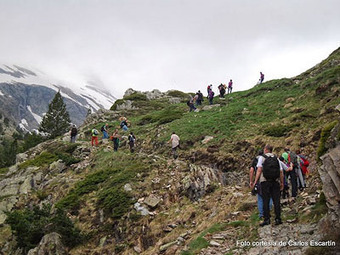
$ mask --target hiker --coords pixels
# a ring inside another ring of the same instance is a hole
[[[302,159],[297,155],[301,154],[300,150],[298,150],[296,151],[297,163],[296,171],[297,181],[297,185],[299,190],[302,191],[306,187],[305,176],[304,177],[303,172],[301,166],[303,163]]]
[[[307,156],[302,155],[300,150],[297,150],[296,153],[300,159],[300,166],[305,180],[307,175],[308,177],[309,172],[308,167],[310,163],[309,162],[306,157]]]
[[[212,89],[212,84],[210,84],[209,86],[208,84],[207,91],[208,96],[206,97],[208,97],[210,92]]]
[[[261,72],[260,71],[260,75],[259,84],[261,84],[263,82],[264,78],[264,74]]]
[[[291,152],[289,148],[285,148],[284,151],[284,153],[282,153],[282,156],[287,164],[293,163],[293,169],[290,171],[286,171],[286,174],[287,180],[290,176],[291,188],[292,186],[291,195],[294,202],[297,196],[297,178],[296,171],[297,165],[296,158],[296,154]],[[295,164],[294,166],[294,162],[295,160]]]
[[[190,95],[190,98],[187,102],[188,107],[189,105],[189,112],[197,110],[196,109],[196,107],[194,105],[194,100]]]
[[[203,95],[200,91],[199,89],[197,93],[196,92],[197,97],[196,102],[196,106],[200,106],[202,104],[203,100]]]
[[[78,131],[76,127],[76,125],[73,125],[70,132],[71,139],[71,143],[75,143],[76,139],[76,138]]]
[[[284,187],[281,194],[283,199],[288,198],[289,196],[289,189],[287,173],[288,172],[293,170],[293,164],[289,164],[285,162],[285,160],[281,155],[279,158],[280,163],[284,173]]]
[[[228,84],[228,94],[232,93],[232,90],[233,86],[232,88],[233,84],[232,80],[231,78]]]
[[[209,104],[212,105],[213,103],[214,96],[214,92],[211,90],[210,89],[208,96],[209,100]]]
[[[112,136],[112,140],[114,145],[114,151],[116,151],[117,153],[120,143],[120,136],[118,132],[119,132],[118,128],[116,128]]]
[[[259,225],[261,226],[270,225],[270,210],[269,208],[270,198],[274,199],[273,200],[275,215],[275,225],[282,224],[281,216],[280,199],[280,192],[283,188],[283,172],[279,161],[274,154],[272,154],[273,147],[270,145],[266,145],[264,148],[264,155],[259,157],[257,167],[257,171],[255,181],[252,186],[253,189],[255,183],[260,181],[263,199],[264,221]]]
[[[134,151],[134,149],[136,138],[133,133],[134,132],[130,132],[130,135],[128,137],[128,143],[130,147],[130,152],[133,153]]]
[[[121,128],[125,131],[129,130],[128,129],[128,122],[126,118],[125,117],[121,117],[120,120],[121,120],[120,125]]]
[[[177,154],[177,148],[179,148],[180,143],[179,145],[180,140],[179,136],[174,132],[173,132],[170,139],[168,143],[170,143],[171,141],[172,151],[174,159],[177,159],[178,155]]]
[[[225,98],[224,97],[226,91],[225,90],[225,86],[221,83],[218,87],[220,93],[219,97],[221,98]]]
[[[254,186],[253,190],[252,188],[252,193],[253,195],[257,195],[257,203],[259,214],[259,218],[262,219],[263,219],[264,215],[263,208],[263,199],[262,195],[261,186],[259,182],[255,183],[253,181],[257,171],[257,165],[259,157],[263,155],[263,150],[260,150],[257,156],[254,158],[250,168],[249,175],[249,185],[250,187]],[[272,206],[272,199],[270,199],[270,209]]]
[[[108,133],[108,124],[107,123],[101,127],[101,132],[102,130],[103,135],[102,139],[108,139],[109,138]]]
[[[93,128],[91,132],[92,136],[91,141],[91,145],[94,146],[94,143],[97,148],[98,144],[98,135],[99,133],[97,129]]]

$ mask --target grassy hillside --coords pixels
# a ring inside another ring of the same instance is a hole
[[[232,234],[229,241],[242,237],[251,240],[258,238],[257,227],[258,223],[254,201],[249,199],[247,180],[248,167],[257,150],[267,143],[273,144],[276,153],[281,153],[284,147],[302,148],[314,165],[312,176],[317,177],[316,165],[317,153],[322,154],[322,144],[327,138],[327,129],[337,121],[336,106],[340,104],[340,49],[337,49],[328,59],[297,77],[268,81],[249,90],[233,93],[224,99],[215,98],[213,103],[221,105],[207,110],[201,108],[199,112],[189,112],[185,100],[190,95],[180,92],[174,92],[166,97],[149,101],[145,95],[133,94],[116,102],[112,109],[130,99],[137,109],[116,111],[114,119],[108,112],[96,117],[98,122],[81,126],[82,137],[77,144],[71,145],[58,139],[29,152],[29,160],[18,166],[18,171],[34,166],[35,173],[43,171],[42,184],[27,194],[20,196],[16,209],[48,203],[70,217],[73,223],[82,233],[81,243],[71,249],[70,254],[125,254],[197,254],[208,245],[209,236],[225,230]],[[130,131],[134,132],[137,138],[136,152],[132,155],[126,146],[126,138],[122,139],[121,147],[118,153],[113,153],[111,143],[103,144],[96,148],[90,148],[88,131],[95,127],[99,129],[106,121],[112,130],[119,125],[118,116],[126,116],[131,123]],[[178,161],[171,159],[168,141],[173,130],[181,137],[181,148]],[[317,222],[325,212],[325,202],[321,201],[311,212],[312,218],[301,214],[301,222]],[[52,171],[48,164],[58,159],[67,163],[61,171]],[[149,211],[143,216],[136,208],[137,202]],[[168,97],[179,97],[181,103],[171,104]],[[201,142],[207,136],[213,136],[212,140],[206,143]],[[146,206],[148,200],[156,200],[155,205]],[[9,229],[6,225],[0,230],[5,233]],[[284,219],[290,219],[291,215],[285,214]],[[208,105],[205,99],[203,106]],[[68,223],[69,229],[74,228]]]

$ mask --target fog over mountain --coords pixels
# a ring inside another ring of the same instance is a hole
[[[156,88],[161,90],[178,89],[186,91],[196,91],[203,88],[208,84],[216,85],[233,79],[235,91],[251,88],[258,80],[260,71],[264,72],[265,80],[294,76],[318,63],[339,46],[340,36],[338,29],[340,25],[340,17],[338,13],[340,2],[336,0],[319,1],[315,0],[288,1],[250,0],[238,1],[224,0],[202,1],[204,0],[168,1],[149,0],[103,1],[84,0],[80,1],[48,1],[44,0],[22,1],[0,1],[0,27],[1,31],[0,52],[0,63],[38,68],[55,77],[80,84],[89,80],[101,81],[101,86],[120,98],[126,89],[131,87],[138,90],[151,90]]]

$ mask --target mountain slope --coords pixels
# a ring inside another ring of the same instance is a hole
[[[47,75],[38,71],[34,71],[18,66],[9,66],[3,65],[0,69],[0,101],[2,106],[1,110],[3,114],[10,118],[24,129],[31,130],[37,128],[45,112],[47,111],[48,105],[55,94],[59,89],[64,99],[71,117],[72,122],[78,125],[82,123],[86,116],[89,108],[93,113],[102,108],[109,108],[115,100],[115,97],[111,95],[108,91],[96,87],[96,84],[89,83],[83,86],[67,83],[53,79]]]
[[[24,216],[29,212],[19,210],[37,205],[50,204],[66,213],[72,221],[87,237],[81,244],[65,242],[65,238],[75,236],[58,230],[65,245],[70,248],[70,254],[253,254],[274,252],[304,253],[308,247],[297,246],[268,249],[264,247],[241,246],[237,241],[261,241],[273,233],[275,241],[283,235],[294,235],[297,241],[303,238],[319,240],[322,236],[317,227],[317,223],[327,212],[325,197],[321,192],[322,184],[318,174],[320,156],[326,152],[319,150],[328,138],[327,133],[333,132],[339,143],[339,113],[335,109],[340,103],[340,48],[319,65],[294,78],[269,81],[246,91],[233,93],[224,99],[214,98],[215,106],[208,106],[206,100],[199,112],[189,112],[185,102],[187,94],[176,91],[170,91],[155,99],[148,99],[144,93],[132,93],[117,101],[112,108],[122,110],[90,115],[80,130],[79,142],[74,145],[60,139],[45,142],[18,157],[18,164],[8,169],[2,169],[3,174],[0,183],[0,206]],[[260,230],[255,200],[250,194],[248,186],[248,170],[252,159],[267,142],[273,145],[275,153],[280,154],[284,147],[301,148],[311,163],[307,189],[299,195],[297,202],[283,206],[283,225],[279,228],[269,226]],[[131,154],[127,147],[127,133],[120,131],[122,136],[121,147],[117,153],[113,152],[111,142],[104,141],[97,149],[90,146],[91,128],[99,129],[104,123],[108,123],[111,131],[118,126],[120,116],[126,116],[132,125],[130,130],[134,132],[137,138],[136,153]],[[5,252],[15,249],[15,238],[7,223],[0,228],[3,237],[0,242]],[[181,137],[181,149],[177,160],[172,160],[168,141],[173,130]],[[29,229],[36,229],[40,221],[36,219],[32,221]],[[0,209],[0,221],[4,222],[6,215]],[[42,228],[42,235],[49,233],[50,229]],[[39,241],[33,240],[30,245],[37,246]],[[51,210],[52,219],[55,212]]]

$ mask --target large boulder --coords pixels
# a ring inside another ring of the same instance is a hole
[[[33,249],[29,250],[28,255],[67,255],[68,253],[65,248],[61,241],[61,236],[57,233],[53,232],[44,236],[37,247]]]

